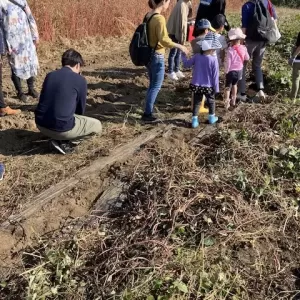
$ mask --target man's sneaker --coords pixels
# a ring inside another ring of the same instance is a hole
[[[35,99],[39,98],[39,93],[34,89],[29,89],[28,94],[30,96]]]
[[[157,121],[157,118],[151,114],[148,114],[150,115],[144,113],[142,117],[142,121],[147,122],[153,122]]]
[[[22,101],[23,102],[27,102],[28,101],[28,97],[22,92],[17,94],[18,99]]]
[[[266,96],[263,90],[260,90],[257,95],[260,101],[264,101],[266,98]]]
[[[19,109],[12,109],[8,106],[4,108],[0,108],[0,117],[8,115],[16,115],[21,113],[21,110]]]
[[[199,125],[199,121],[198,116],[193,116],[192,119],[192,123],[191,124],[192,128],[197,128]]]
[[[64,155],[69,154],[73,152],[74,152],[74,148],[71,146],[69,142],[65,141],[61,141],[51,140],[50,143],[51,148],[59,153]]]
[[[247,95],[245,94],[241,95],[243,94],[237,94],[237,100],[242,102],[246,102],[247,100]]]
[[[178,79],[181,80],[179,79],[184,79],[185,78],[185,74],[184,76],[183,72],[179,71],[175,73]]]
[[[174,81],[178,81],[179,79],[176,74],[175,72],[171,72],[173,73],[168,73],[167,75],[170,80]]]
[[[70,143],[72,146],[77,146],[83,142],[83,139],[77,139],[75,140],[71,140]]]

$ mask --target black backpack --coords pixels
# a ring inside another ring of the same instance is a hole
[[[157,44],[155,48],[151,48],[149,44],[148,33],[148,25],[153,16],[157,15],[157,13],[151,15],[150,18],[145,17],[142,24],[139,25],[135,31],[135,32],[131,41],[129,49],[130,56],[132,61],[135,66],[146,66],[150,63],[151,59],[152,56],[157,46]]]
[[[253,2],[255,6],[254,10],[254,14],[249,26],[248,27],[246,31],[247,39],[249,39],[255,41],[263,41],[268,42],[270,41],[273,27],[273,23],[272,18],[269,11],[265,6],[262,0],[254,0],[250,1]]]

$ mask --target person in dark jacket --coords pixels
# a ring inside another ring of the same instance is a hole
[[[217,15],[221,14],[225,16],[226,4],[226,0],[201,0],[198,9],[196,18],[196,22],[202,19],[206,19],[212,22]],[[227,20],[225,25],[224,27],[227,31],[231,30]]]
[[[77,140],[83,137],[93,134],[100,134],[102,131],[102,126],[100,121],[96,119],[84,116],[86,104],[87,90],[87,83],[83,76],[80,75],[81,66],[84,64],[82,56],[78,52],[73,49],[69,49],[62,55],[62,68],[48,74],[45,79],[37,108],[35,112],[35,121],[38,128],[44,135],[52,139],[50,142],[52,147],[61,154],[65,154],[72,151],[71,144],[75,144],[73,140]]]

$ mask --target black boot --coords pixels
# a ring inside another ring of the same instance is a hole
[[[16,91],[17,91],[17,95],[18,99],[22,101],[23,102],[27,102],[28,100],[28,98],[24,93],[22,88],[21,79],[15,75],[15,74],[12,70],[12,74],[11,78],[15,87]]]
[[[28,95],[34,98],[35,99],[37,99],[39,97],[39,93],[35,90],[34,85],[35,79],[36,78],[32,77],[27,80],[28,90]]]

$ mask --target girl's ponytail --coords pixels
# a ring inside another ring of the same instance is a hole
[[[152,0],[148,0],[148,4],[151,9],[154,9],[153,1]]]
[[[148,4],[151,9],[155,9],[157,5],[161,4],[160,3],[164,1],[165,0],[148,0]]]

